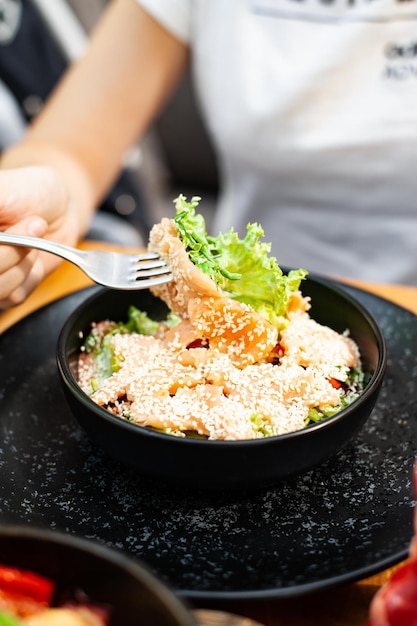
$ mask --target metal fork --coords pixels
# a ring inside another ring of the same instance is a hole
[[[0,243],[14,246],[34,248],[57,255],[77,266],[95,282],[109,288],[124,290],[134,290],[143,289],[170,282],[172,278],[169,267],[157,254],[151,253],[134,254],[130,253],[122,253],[94,250],[80,250],[49,240],[29,236],[0,232]]]

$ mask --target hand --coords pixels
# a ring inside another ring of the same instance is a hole
[[[76,245],[78,237],[78,229],[74,213],[71,209],[70,200],[62,179],[52,168],[42,166],[0,170],[0,231],[22,234],[53,239],[69,245]],[[0,245],[0,308],[7,308],[23,302],[26,298],[49,272],[53,270],[61,261],[57,256],[25,248]]]
[[[63,78],[21,141],[4,151],[1,158],[0,181],[0,230],[24,234],[34,234],[74,246],[88,229],[92,214],[115,180],[127,151],[140,137],[171,92],[189,61],[188,47],[174,36],[137,3],[124,0],[116,0],[111,3],[94,31],[87,51]],[[55,255],[0,245],[0,309],[21,303],[44,277],[61,261]],[[34,167],[21,167],[30,164]]]

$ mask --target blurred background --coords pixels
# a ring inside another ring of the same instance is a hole
[[[190,76],[187,74],[148,132],[127,155],[120,177],[103,202],[89,234],[90,238],[131,245],[146,243],[149,228],[162,217],[174,215],[173,199],[181,192],[190,197],[197,194],[202,197],[200,207],[205,216],[209,230],[218,190],[218,174],[213,149],[200,115]],[[109,0],[0,0],[0,151],[20,138],[32,119],[38,114],[49,94],[69,64],[82,54],[88,42],[89,35]]]

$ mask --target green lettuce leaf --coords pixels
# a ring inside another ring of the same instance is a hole
[[[301,282],[307,276],[307,271],[303,269],[292,270],[285,276],[274,257],[270,256],[271,244],[259,241],[265,235],[262,227],[255,223],[247,225],[247,234],[242,240],[233,229],[226,233],[214,237],[207,235],[204,217],[195,212],[201,198],[193,197],[189,203],[181,194],[175,201],[176,213],[174,220],[178,234],[185,247],[192,262],[204,272],[210,275],[219,288],[235,300],[248,304],[277,327],[285,326],[285,318],[292,293],[298,290]]]
[[[10,614],[5,612],[1,612],[0,615],[0,626],[19,626],[21,625],[21,621],[17,619],[17,618]]]

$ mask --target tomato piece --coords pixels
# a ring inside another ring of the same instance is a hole
[[[279,363],[280,359],[284,356],[285,352],[285,351],[281,344],[278,342],[271,351],[268,355],[266,359],[267,362],[274,365],[279,365]]]
[[[0,566],[0,611],[6,611],[20,617],[24,617],[35,614],[49,605],[51,601],[54,589],[53,584],[47,579],[30,572]]]
[[[329,378],[331,379],[328,379],[333,388],[338,389],[342,387],[343,385],[344,384],[340,381],[334,378]]]
[[[375,626],[382,624],[392,626],[416,626],[417,622],[417,562],[411,561],[401,566],[381,588],[374,597],[370,607],[370,625]]]
[[[394,573],[389,582],[389,591],[386,596],[386,610],[390,626],[415,626],[417,622],[417,569],[415,564],[409,563],[401,567]]]
[[[208,341],[205,339],[200,339],[200,338],[193,341],[186,346],[187,349],[202,348],[208,348],[209,346]]]
[[[0,565],[0,590],[4,593],[1,595],[23,596],[43,604],[49,604],[55,589],[54,583],[50,579],[30,571],[12,567]]]

